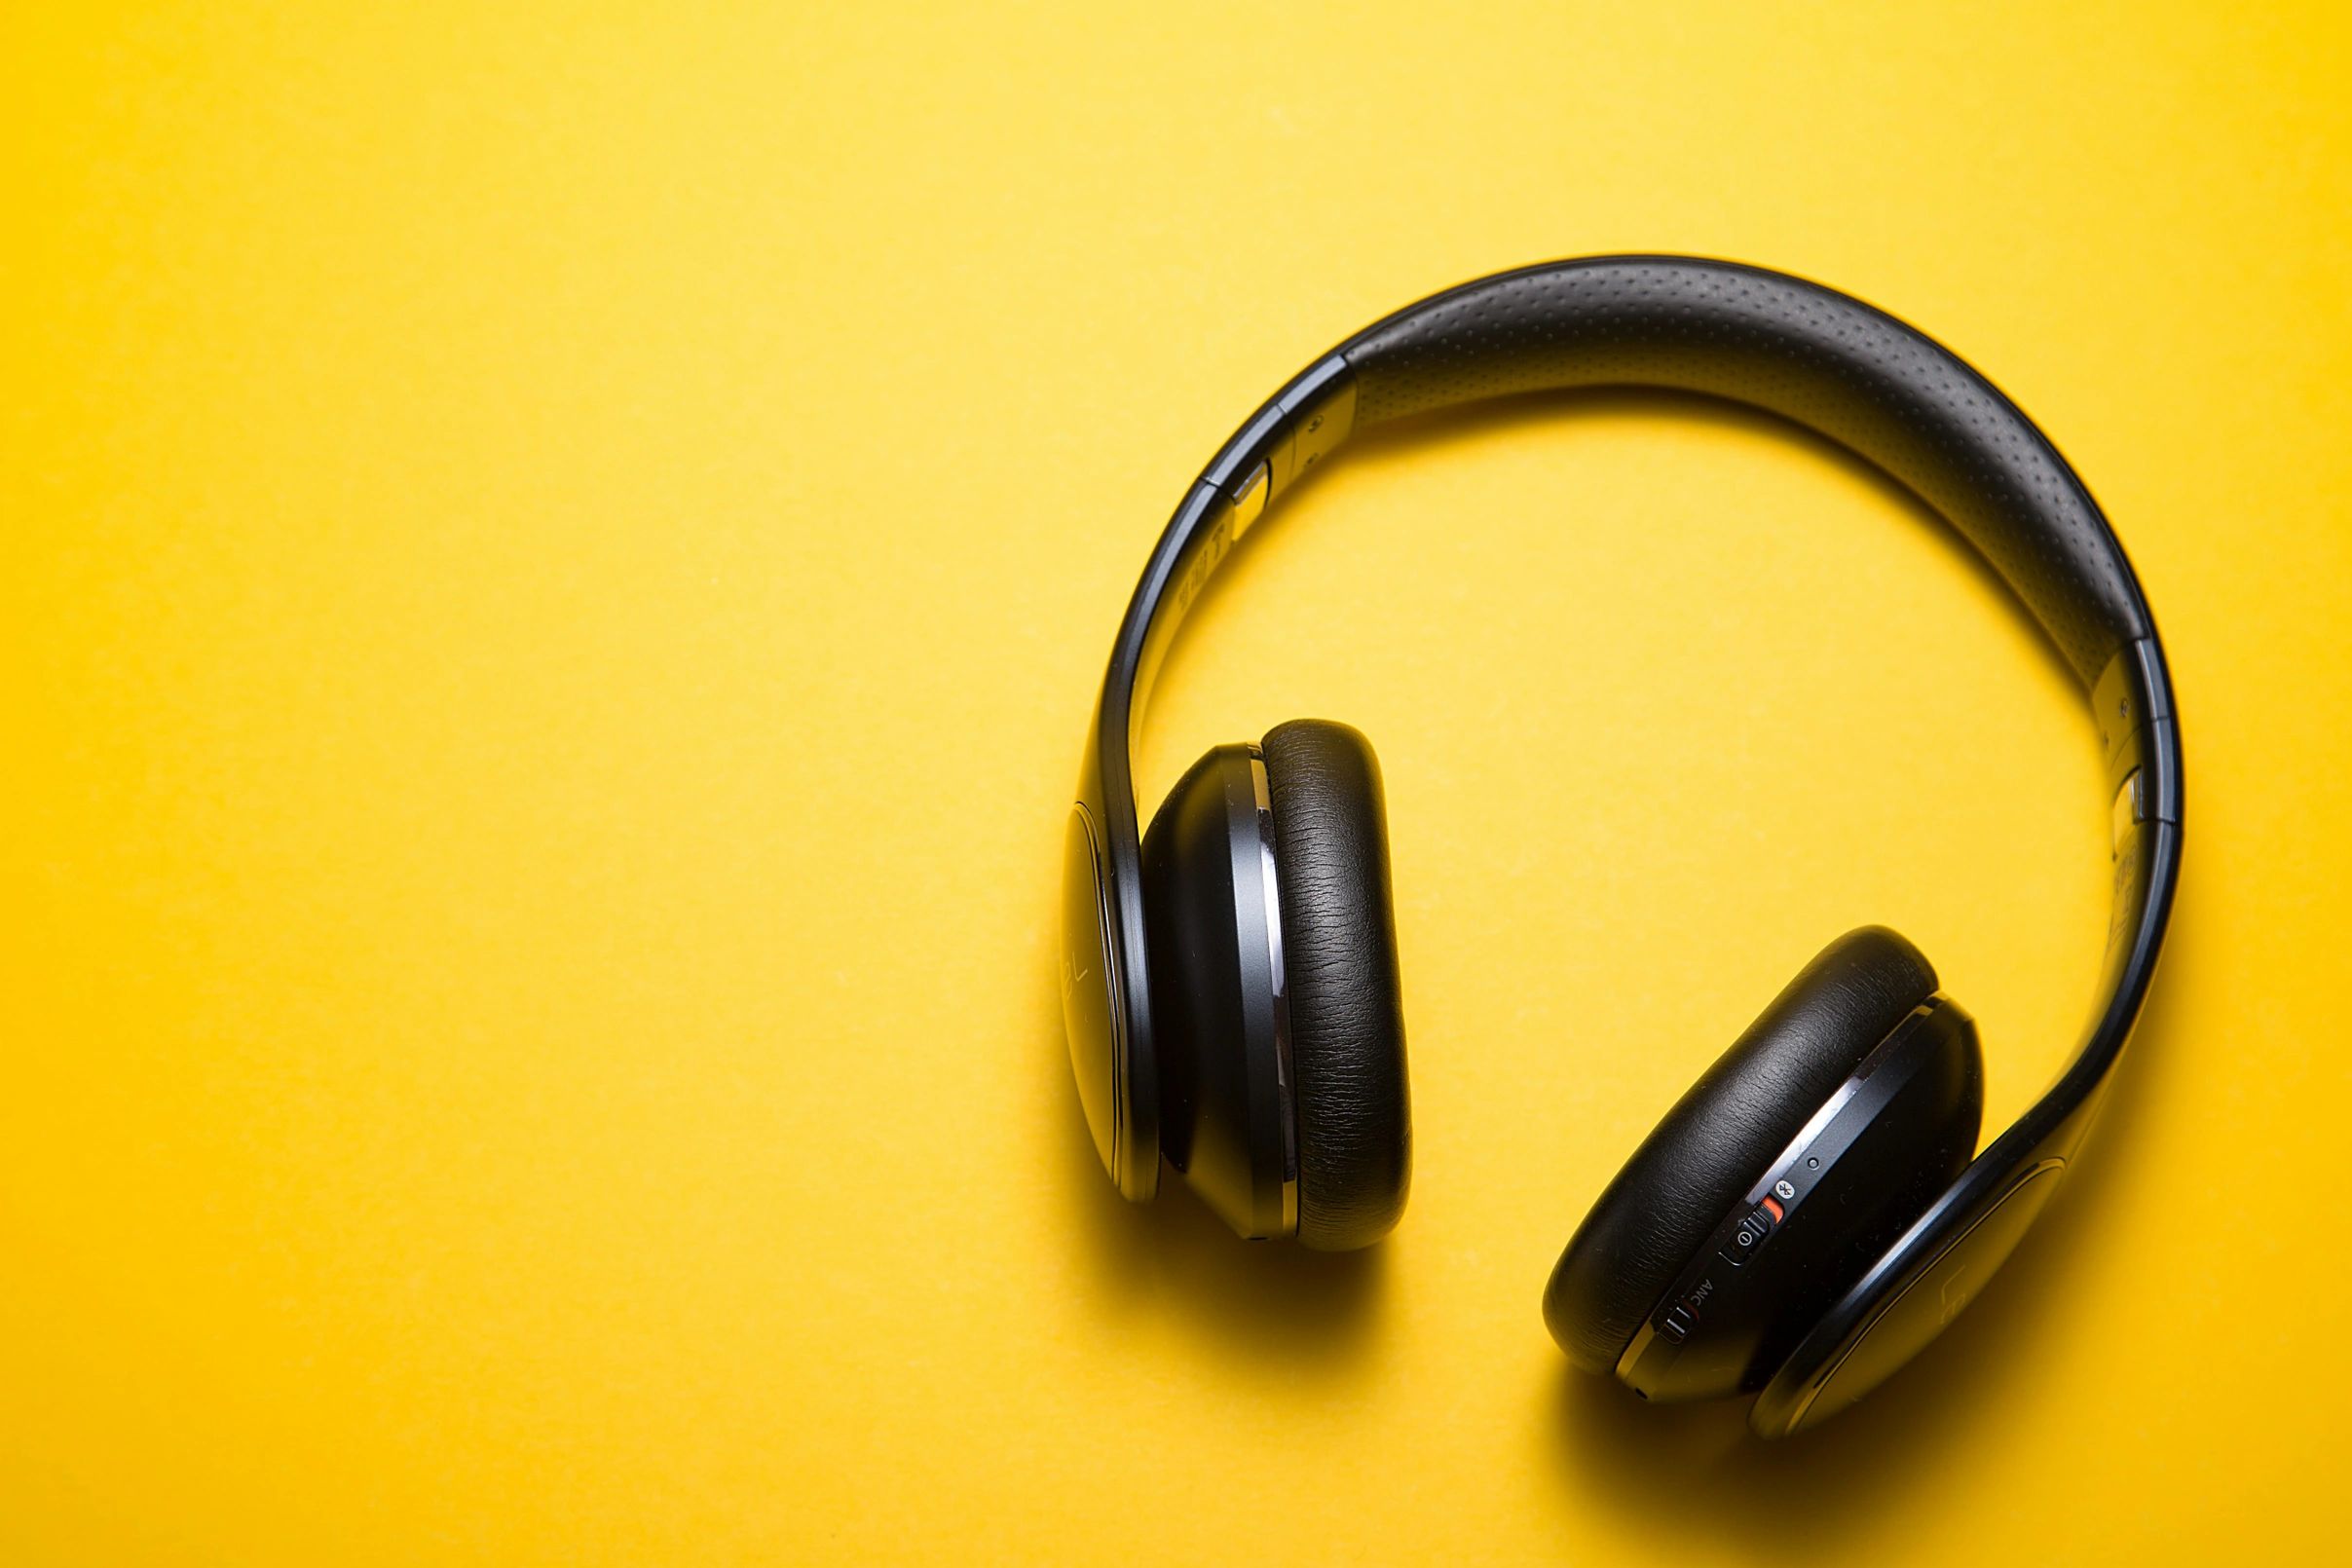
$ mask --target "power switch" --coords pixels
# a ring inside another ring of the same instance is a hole
[[[1720,1254],[1735,1267],[1744,1267],[1770,1237],[1784,1212],[1778,1203],[1768,1197],[1740,1217],[1726,1245],[1720,1251]]]

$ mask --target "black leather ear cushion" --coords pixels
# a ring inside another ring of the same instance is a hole
[[[1664,1116],[1599,1198],[1562,1254],[1545,1293],[1545,1316],[1554,1337],[1581,1366],[1608,1373],[1665,1291],[1736,1202],[1879,1042],[1938,988],[1933,968],[1919,951],[1893,931],[1873,925],[1843,935],[1815,957]]]
[[[1367,1246],[1391,1229],[1401,1214],[1410,1178],[1409,1106],[1381,778],[1369,742],[1351,727],[1321,721],[1292,721],[1268,731],[1261,745],[1274,825],[1299,1160],[1297,1239],[1313,1249],[1345,1250]]]

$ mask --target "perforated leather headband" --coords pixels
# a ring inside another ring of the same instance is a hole
[[[1534,390],[1628,385],[1702,392],[1773,412],[1854,450],[1901,481],[1957,527],[2008,582],[2088,685],[2125,642],[2150,635],[2148,616],[2114,537],[2081,483],[2040,430],[1970,366],[1914,329],[1855,299],[1786,276],[1719,263],[1668,258],[1610,258],[1539,267],[1489,278],[1426,300],[1362,333],[1339,351],[1356,373],[1356,424],[1363,428],[1439,407]]]
[[[1070,974],[1073,1058],[1099,1148],[1123,1192],[1140,1198],[1157,1186],[1158,1114],[1132,749],[1152,677],[1176,629],[1218,563],[1275,498],[1362,428],[1450,405],[1529,391],[1612,386],[1679,390],[1735,400],[1793,420],[1872,461],[1945,516],[2005,579],[2092,692],[2115,796],[2116,905],[2098,1007],[2069,1069],[1825,1321],[1823,1331],[1864,1332],[1888,1301],[2015,1189],[2015,1173],[2063,1159],[2078,1139],[2135,1019],[2161,942],[2180,859],[2181,764],[2169,678],[2138,579],[2094,501],[2047,438],[1979,373],[1922,333],[1860,301],[1796,278],[1717,260],[1639,255],[1566,261],[1499,274],[1428,298],[1361,332],[1289,382],[1228,441],[1191,488],[1156,546],[1119,629],[1085,757],[1070,842],[1069,951],[1100,952],[1101,973]],[[1102,990],[1099,1026],[1081,1018],[1092,987]]]

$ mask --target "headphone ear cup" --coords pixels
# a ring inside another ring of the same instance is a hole
[[[1352,727],[1322,721],[1292,721],[1266,732],[1261,748],[1271,802],[1298,1150],[1298,1239],[1311,1248],[1338,1251],[1369,1246],[1394,1227],[1404,1208],[1410,1177],[1409,1100],[1382,782],[1369,741]]]
[[[1610,1373],[1643,1323],[1733,1206],[1882,1041],[1938,988],[1927,958],[1900,935],[1883,927],[1864,927],[1840,938],[1813,959],[1663,1117],[1602,1194],[1566,1248],[1548,1284],[1543,1311],[1553,1337],[1579,1365],[1598,1373]],[[1972,1148],[1978,1104],[1971,1058],[1963,1140]]]
[[[1214,747],[1182,776],[1143,836],[1142,866],[1149,946],[1148,978],[1157,1027],[1161,1153],[1199,1197],[1241,1236],[1264,1240],[1293,1233],[1287,1191],[1291,1181],[1292,1100],[1280,1064],[1279,929],[1270,919],[1270,813],[1262,765],[1250,746]]]

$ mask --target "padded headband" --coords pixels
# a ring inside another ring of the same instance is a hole
[[[1687,391],[1750,404],[1807,427],[1872,461],[1933,506],[1999,572],[2091,691],[2115,796],[2116,900],[2107,968],[2091,1028],[2059,1083],[1970,1169],[2072,1146],[2127,1035],[2154,963],[2179,866],[2181,769],[2169,679],[2146,604],[2125,555],[2089,494],[2046,437],[1980,374],[1923,334],[1860,301],[1789,276],[1713,260],[1644,255],[1565,261],[1492,276],[1430,297],[1359,333],[1291,381],[1242,427],[1197,479],[1156,546],[1119,630],[1086,754],[1071,841],[1071,920],[1084,921],[1079,879],[1091,865],[1107,1006],[1095,1062],[1078,1061],[1080,1087],[1103,1160],[1129,1197],[1147,1197],[1157,1184],[1157,1096],[1147,978],[1132,749],[1152,678],[1176,628],[1224,555],[1281,493],[1361,428],[1481,398],[1551,389],[1630,386]],[[1975,1194],[1966,1177],[1922,1226]]]
[[[1636,386],[1705,393],[1777,414],[1855,451],[1902,482],[1953,524],[1998,572],[2088,685],[2124,643],[2150,635],[2150,624],[2117,542],[2084,487],[2049,441],[2012,403],[1962,360],[1906,324],[1853,298],[1787,276],[1715,262],[1671,258],[1603,258],[1503,273],[1435,296],[1363,332],[1339,351],[1355,372],[1357,428],[1478,399],[1549,389]]]

